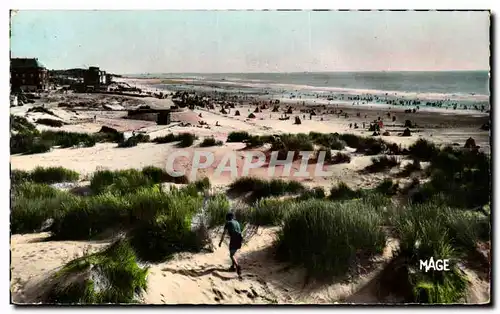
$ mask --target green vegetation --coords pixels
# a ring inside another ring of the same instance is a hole
[[[391,180],[393,179],[384,179],[375,189],[376,191],[382,194],[384,194],[390,196],[397,194],[399,187],[398,188],[398,183],[395,183]]]
[[[150,138],[149,135],[139,134],[131,136],[128,138],[118,143],[118,147],[122,148],[131,147],[137,146],[139,142],[140,143],[149,142]]]
[[[226,142],[244,142],[244,141],[249,139],[250,137],[249,133],[244,131],[240,131],[236,132],[233,132],[229,133]]]
[[[465,295],[467,280],[456,264],[458,259],[468,253],[475,250],[475,246],[478,240],[489,236],[488,218],[473,213],[445,207],[436,202],[406,208],[397,215],[394,222],[397,234],[400,239],[400,248],[395,259],[403,260],[409,269],[407,273],[408,281],[413,287],[413,301],[431,303],[457,303]],[[451,259],[451,271],[445,272],[436,270],[427,272],[416,271],[420,260],[427,260],[431,258]]]
[[[388,156],[390,157],[383,155],[385,156],[375,157],[371,159],[372,163],[364,169],[368,172],[378,172],[390,169],[400,164],[400,162],[398,158],[394,156]]]
[[[183,148],[191,146],[192,146],[197,137],[195,134],[191,133],[182,133],[174,135],[175,134],[170,133],[167,135],[162,137],[158,137],[152,140],[156,143],[161,144],[175,142],[179,142],[176,147]]]
[[[309,138],[307,134],[301,133],[296,134],[284,134],[280,135],[280,140],[273,143],[272,142],[271,151],[278,151],[278,159],[286,159],[288,152],[294,152],[294,158],[298,157],[298,153],[301,151],[314,151],[314,147]]]
[[[383,140],[378,138],[368,137],[362,137],[352,134],[342,134],[338,137],[347,144],[350,148],[356,148],[356,153],[362,153],[366,155],[376,155],[381,154],[386,152],[391,145],[391,144]]]
[[[312,200],[297,203],[295,209],[285,216],[283,226],[277,242],[277,251],[280,257],[296,265],[303,266],[310,276],[323,279],[327,276],[344,275],[348,272],[350,267],[356,265],[356,260],[361,257],[381,253],[385,245],[385,235],[381,228],[382,218],[380,214],[369,205],[354,201],[344,202],[331,202],[323,200]]]
[[[197,136],[192,133],[180,133],[179,136],[180,141],[177,145],[177,147],[182,148],[188,147],[192,146],[194,142],[197,138]]]
[[[206,137],[208,138],[204,138],[204,139],[200,144],[199,146],[202,147],[221,146],[223,145],[223,142],[219,140],[215,140],[215,138],[213,137]]]
[[[439,152],[439,148],[433,143],[424,139],[420,138],[413,144],[409,147],[409,151],[410,155],[419,160],[426,161],[430,161],[436,157]]]
[[[256,225],[273,226],[281,225],[284,218],[286,214],[292,211],[295,207],[297,202],[291,199],[285,201],[276,199],[260,199],[255,205],[255,206],[251,212],[251,219],[252,223]]]
[[[337,152],[331,159],[331,163],[335,164],[346,163],[350,163],[351,161],[351,157],[347,154],[339,152]]]
[[[172,133],[170,133],[164,136],[154,138],[153,141],[154,142],[158,144],[162,144],[174,142],[179,140],[177,136]]]
[[[310,132],[309,135],[310,140],[314,143],[314,144],[319,145],[335,150],[341,150],[345,148],[346,144],[343,140],[340,139],[340,135],[337,133],[324,133]]]
[[[11,212],[10,217],[11,231],[13,234],[22,233],[28,233],[35,232],[40,229],[48,219],[54,218],[62,214],[64,206],[69,206],[77,201],[77,197],[65,192],[60,191],[45,184],[40,184],[29,182],[24,182],[12,186],[11,193]]]
[[[418,192],[412,196],[412,201],[416,203],[422,203],[427,201],[438,195],[442,196],[446,203],[453,207],[470,208],[482,207],[490,202],[491,194],[491,161],[489,156],[484,153],[465,149],[456,150],[450,147],[447,147],[440,151],[432,161],[429,170],[431,174],[431,180],[421,186]]]
[[[51,143],[55,146],[59,146],[62,148],[68,148],[77,146],[90,147],[95,146],[97,140],[95,136],[90,134],[84,133],[78,133],[62,131],[42,131],[40,135],[41,139]]]
[[[39,132],[34,125],[22,117],[10,115],[11,127],[11,133],[10,144],[11,154],[33,154],[42,153],[50,151],[53,146],[60,146],[61,148],[80,147],[92,147],[98,142],[115,142],[119,143],[123,142],[123,133],[118,132],[104,133],[101,132],[92,134],[61,131],[45,131]]]
[[[76,259],[67,264],[56,274],[51,287],[43,298],[45,303],[74,304],[94,304],[117,303],[138,303],[140,295],[147,289],[147,278],[148,268],[140,268],[136,255],[127,240],[118,240],[103,251]]]
[[[78,181],[79,177],[78,172],[61,167],[49,167],[45,168],[41,167],[37,167],[31,171],[15,170],[11,170],[11,184],[14,185],[25,182],[45,183],[48,184],[64,182],[73,182]]]
[[[60,120],[53,119],[47,118],[36,119],[36,123],[45,125],[53,127],[61,127],[65,124]]]
[[[222,194],[217,194],[211,197],[208,201],[206,206],[206,210],[208,215],[208,227],[210,228],[224,224],[226,215],[230,210],[230,205],[226,195],[221,193]]]
[[[336,186],[332,187],[330,191],[330,196],[329,196],[331,200],[346,200],[351,199],[358,198],[362,196],[362,192],[358,190],[352,190],[348,185],[343,182],[338,182],[340,183]]]
[[[42,229],[50,231],[55,239],[68,240],[94,239],[110,231],[124,231],[129,239],[121,245],[126,259],[120,261],[127,270],[120,273],[127,283],[113,281],[111,290],[96,290],[95,281],[86,281],[67,289],[55,288],[51,299],[60,302],[84,302],[95,303],[119,300],[132,303],[136,296],[129,287],[143,287],[139,270],[134,266],[135,256],[145,261],[164,261],[177,252],[200,251],[210,240],[207,229],[223,225],[227,211],[233,211],[242,226],[278,226],[278,237],[275,245],[277,257],[293,265],[304,267],[310,277],[327,280],[333,276],[354,275],[356,268],[370,262],[370,257],[381,253],[386,244],[386,237],[397,238],[400,244],[387,270],[406,284],[407,290],[395,288],[394,294],[404,296],[406,302],[445,303],[461,302],[468,284],[457,263],[474,255],[479,241],[490,241],[491,161],[489,156],[474,149],[437,148],[433,143],[420,140],[407,150],[412,160],[398,175],[409,175],[417,171],[410,188],[399,188],[399,183],[387,178],[372,189],[353,189],[342,182],[331,188],[329,195],[320,187],[310,189],[298,182],[278,179],[266,180],[250,177],[239,178],[230,185],[228,193],[248,196],[249,206],[231,206],[224,192],[208,197],[203,219],[198,219],[203,205],[203,195],[211,186],[207,178],[165,192],[160,186],[161,182],[189,183],[186,177],[174,178],[159,167],[146,167],[141,170],[97,171],[91,179],[92,196],[78,196],[49,187],[49,183],[78,180],[78,173],[61,168],[38,168],[32,171],[11,170],[12,190],[11,228],[13,233],[33,232]],[[282,151],[314,150],[313,144],[326,151],[346,145],[366,154],[402,152],[401,148],[376,139],[358,137],[354,135],[318,134],[281,135],[279,141],[269,136],[251,136],[243,131],[229,136],[235,141],[245,141],[248,148],[270,143],[273,148]],[[81,143],[81,138],[57,132],[48,133],[44,137],[21,119],[14,119],[18,134],[29,132],[33,138],[51,141],[68,137],[68,143]],[[451,272],[425,272],[418,271],[419,261],[431,257],[451,259]],[[118,256],[108,258],[85,257],[64,267],[68,269],[88,272],[89,265],[116,265]],[[381,171],[399,165],[399,157],[385,155],[373,158],[368,171]],[[188,142],[196,137],[192,133],[183,140],[181,135],[165,137],[155,142]],[[338,152],[331,160],[350,161],[350,156]],[[117,280],[110,266],[103,276]],[[429,161],[431,165],[422,172],[421,161]]]
[[[289,194],[297,194],[305,190],[305,187],[300,183],[296,181],[287,181],[279,179],[266,180],[250,177],[244,177],[236,180],[230,185],[229,190],[230,193],[240,194],[251,192],[251,199],[258,199],[273,196],[279,196]]]
[[[315,188],[305,190],[299,197],[300,200],[305,200],[314,198],[318,199],[322,199],[325,198],[325,192],[323,188],[321,187],[313,187]]]

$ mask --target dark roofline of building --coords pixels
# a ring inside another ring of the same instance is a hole
[[[11,58],[10,61],[11,68],[39,68],[48,69],[37,59],[39,58]]]

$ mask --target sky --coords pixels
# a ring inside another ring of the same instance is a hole
[[[293,72],[348,71],[435,71],[458,70],[489,70],[489,12],[453,12],[377,11],[367,12],[309,11],[55,11],[25,11],[17,12],[11,19],[11,57],[37,57],[48,69],[60,69],[80,67],[97,66],[108,72],[124,74],[157,73]]]

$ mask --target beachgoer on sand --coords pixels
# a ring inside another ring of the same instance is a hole
[[[234,213],[227,213],[226,216],[226,223],[222,235],[219,245],[221,247],[223,240],[227,231],[230,237],[229,251],[229,255],[232,262],[230,269],[232,271],[236,270],[238,275],[241,276],[241,267],[238,263],[235,257],[236,252],[241,248],[243,239],[242,237],[240,224],[234,217]]]

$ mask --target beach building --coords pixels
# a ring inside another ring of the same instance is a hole
[[[36,58],[11,58],[11,65],[10,69],[11,75],[11,91],[17,92],[18,91],[29,91],[46,90],[48,87],[48,72],[45,66]]]
[[[99,67],[89,67],[89,69],[85,72],[84,77],[84,83],[87,87],[91,86],[95,88],[99,88],[99,87],[107,84],[107,79],[106,72],[99,69]]]

